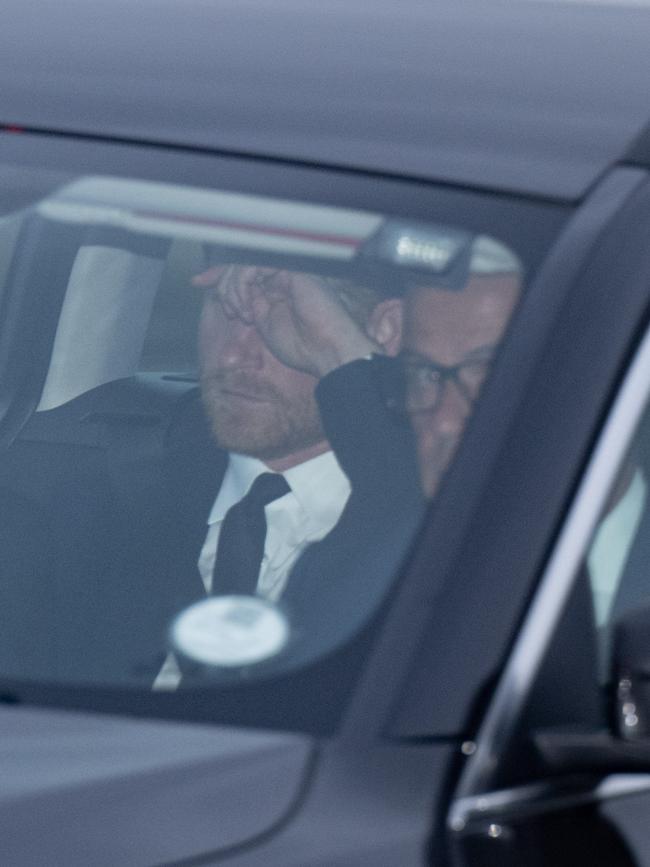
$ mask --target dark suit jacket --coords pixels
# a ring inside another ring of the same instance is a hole
[[[106,499],[104,514],[90,516],[86,543],[71,545],[65,534],[66,516],[61,516],[60,550],[52,549],[53,560],[65,564],[55,583],[59,601],[49,612],[57,648],[47,654],[52,673],[64,680],[150,685],[166,655],[170,623],[180,610],[206,596],[196,562],[206,534],[206,520],[227,466],[227,454],[214,444],[197,394],[191,394],[166,435],[164,465],[155,483],[132,498],[115,495]],[[308,547],[295,565],[281,602],[290,617],[294,637],[286,655],[288,665],[299,665],[349,637],[375,614],[389,587],[422,514],[424,501],[420,493],[412,431],[406,421],[390,414],[383,406],[374,363],[358,360],[335,371],[318,383],[317,396],[325,429],[339,462],[351,481],[352,492],[340,521],[325,539]],[[83,521],[84,492],[80,486],[71,499],[77,525]]]
[[[51,675],[51,666],[56,650],[56,632],[52,627],[52,613],[57,608],[57,597],[54,584],[47,580],[55,542],[48,514],[36,502],[9,488],[0,488],[0,676],[8,678],[18,678],[28,675],[36,679]]]

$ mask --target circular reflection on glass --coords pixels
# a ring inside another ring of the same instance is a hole
[[[273,603],[254,596],[242,596],[232,595],[211,597],[194,604],[180,613],[173,622],[170,635],[173,648],[191,660],[215,667],[234,667],[258,663],[266,660],[277,654],[286,644],[289,637],[289,626],[286,617]]]

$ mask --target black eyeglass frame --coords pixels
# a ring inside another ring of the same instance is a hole
[[[492,363],[494,354],[492,347],[490,354],[483,358],[466,359],[455,365],[450,366],[437,363],[432,360],[418,355],[402,354],[390,359],[383,358],[383,385],[384,397],[387,407],[394,411],[407,414],[423,412],[432,413],[438,409],[445,393],[447,383],[452,382],[470,409],[475,402]],[[436,393],[432,400],[417,402],[411,401],[408,372],[409,368],[428,371],[437,374],[438,378],[435,382]],[[462,378],[462,371],[470,367],[481,368],[483,374],[479,379],[475,388],[470,387]]]

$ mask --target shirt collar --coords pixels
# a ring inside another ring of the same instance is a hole
[[[350,483],[331,450],[287,470],[283,474],[302,510],[310,521],[318,525],[337,522],[343,505],[350,494]],[[208,518],[208,524],[212,525],[223,520],[229,508],[245,496],[257,477],[270,469],[261,461],[252,457],[230,452],[228,465],[220,488]]]
[[[328,525],[332,526],[338,521],[342,509],[350,493],[350,484],[332,451],[329,451],[285,471],[284,475],[302,509],[311,523],[317,526]]]
[[[229,453],[228,465],[220,488],[208,518],[208,524],[213,524],[223,520],[229,508],[245,496],[256,478],[268,469],[262,461],[249,456],[233,453]]]

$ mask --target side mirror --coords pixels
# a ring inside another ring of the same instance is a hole
[[[608,709],[610,721],[610,731],[574,731],[550,730],[534,732],[532,739],[541,769],[548,774],[565,774],[579,772],[605,774],[650,771],[650,604],[641,608],[636,608],[623,616],[614,629],[611,658],[612,687],[608,697]]]
[[[639,741],[646,738],[650,744],[650,605],[629,611],[617,624],[614,634],[612,660],[612,680],[614,691],[611,717],[614,730],[618,736],[627,741]]]

